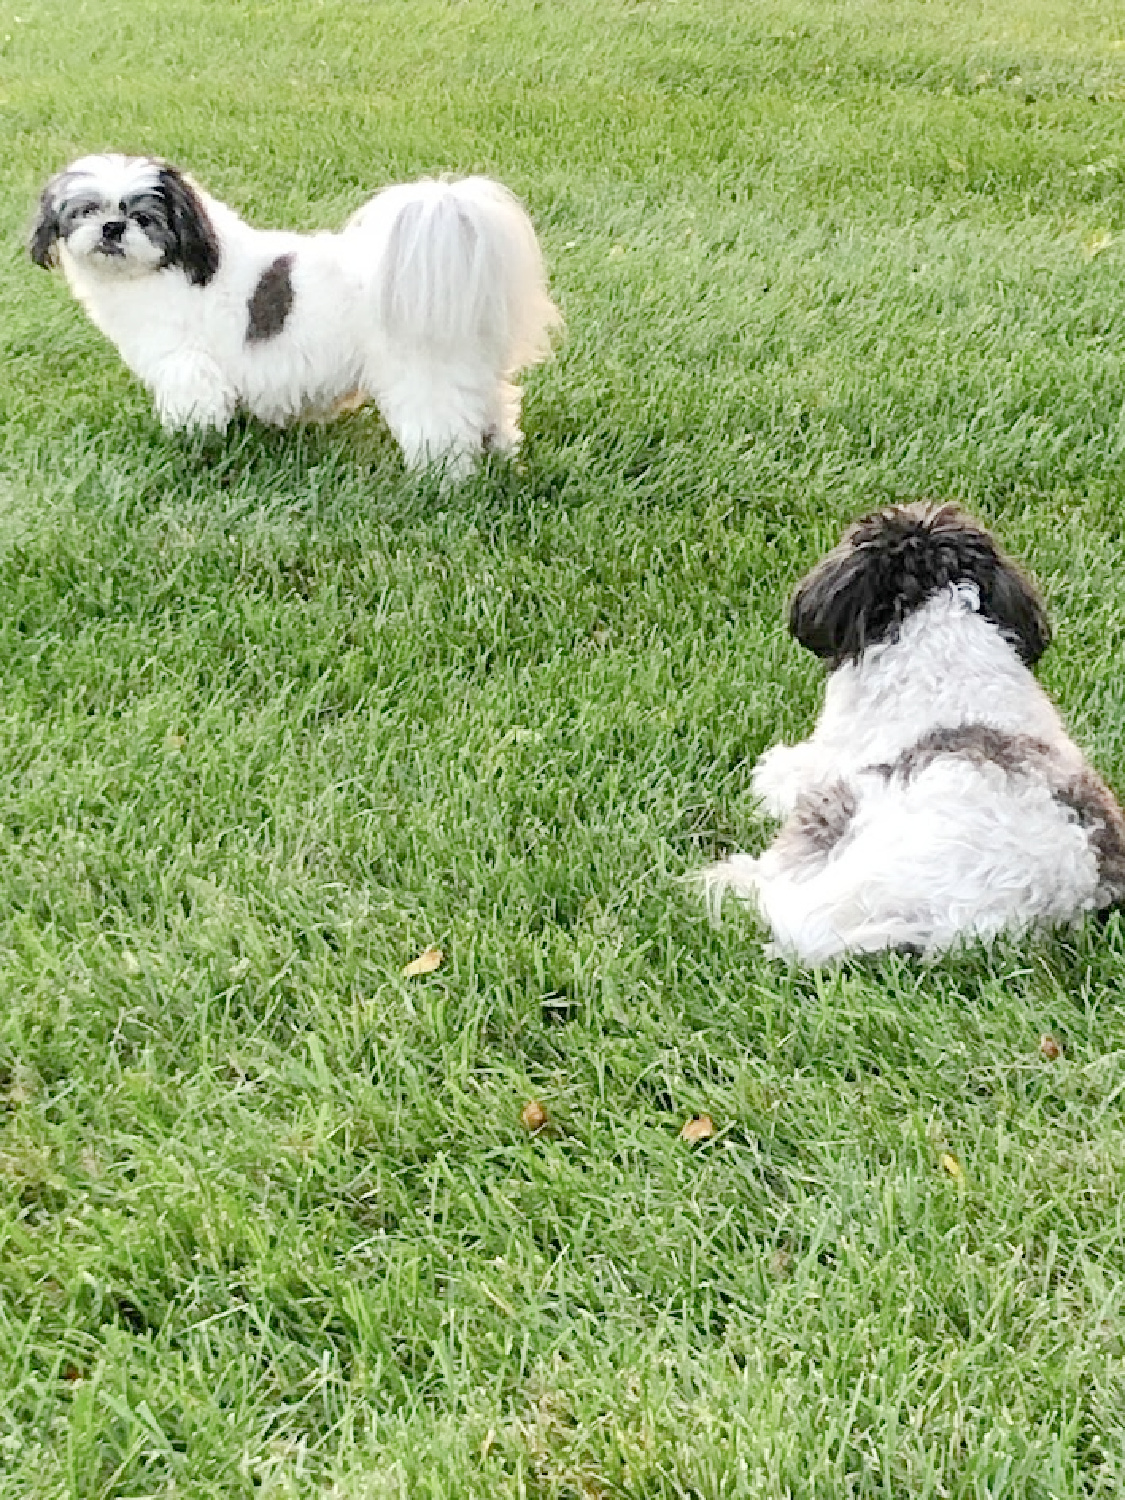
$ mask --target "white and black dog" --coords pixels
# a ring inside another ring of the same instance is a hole
[[[757,859],[739,853],[705,870],[702,879],[715,912],[726,889],[756,906],[772,931],[775,951],[812,966],[846,955],[897,947],[934,953],[966,940],[1067,922],[1125,899],[1125,818],[1114,796],[1070,739],[1057,711],[1030,671],[1050,641],[1045,611],[1030,581],[958,506],[901,506],[862,518],[798,586],[790,606],[791,635],[830,666],[823,709],[812,735],[803,743],[770,748],[754,768],[752,784],[769,814],[785,821],[772,845]]]
[[[35,263],[48,268],[60,261],[72,290],[130,368],[152,393],[160,420],[169,428],[223,429],[239,408],[275,425],[299,418],[322,418],[369,399],[377,404],[411,466],[440,461],[453,476],[465,472],[482,451],[518,447],[520,394],[511,381],[518,371],[546,357],[559,315],[548,293],[539,243],[526,212],[502,185],[480,176],[452,182],[424,180],[383,190],[360,209],[341,233],[300,234],[255,229],[162,160],[111,154],[83,157],[51,179],[43,192],[29,250]]]

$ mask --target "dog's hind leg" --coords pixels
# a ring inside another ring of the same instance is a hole
[[[758,861],[755,903],[772,929],[777,950],[813,966],[849,954],[904,947],[932,954],[969,939],[988,940],[1005,931],[1017,933],[1034,924],[1070,921],[1095,905],[1098,886],[1097,858],[1085,831],[1042,783],[1026,781],[1011,785],[958,757],[949,757],[923,772],[913,784],[881,799],[877,813],[865,815],[862,805],[848,835],[812,874],[785,848],[782,836]]]
[[[395,358],[393,379],[383,380],[377,393],[378,405],[410,468],[441,465],[447,478],[463,478],[487,449],[508,450],[518,441],[518,428],[507,418],[500,380],[491,373],[427,359],[399,357]]]

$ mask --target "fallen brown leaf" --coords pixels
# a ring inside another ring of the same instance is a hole
[[[1057,1038],[1048,1032],[1041,1036],[1039,1042],[1039,1053],[1047,1061],[1055,1061],[1062,1055],[1063,1049]]]
[[[548,1121],[547,1112],[538,1100],[532,1099],[527,1102],[523,1108],[520,1116],[521,1122],[527,1130],[534,1133],[542,1129]]]
[[[704,1112],[694,1115],[685,1122],[680,1132],[680,1138],[692,1145],[712,1137],[715,1133],[715,1126],[710,1116]]]
[[[771,1274],[780,1279],[784,1279],[792,1273],[794,1258],[791,1252],[784,1248],[778,1248],[770,1258],[769,1267]]]
[[[1098,229],[1084,239],[1082,248],[1084,259],[1091,260],[1114,243],[1114,237],[1108,229]]]
[[[402,972],[405,977],[414,977],[431,973],[440,967],[444,959],[444,952],[438,947],[429,947],[416,958],[404,966]]]

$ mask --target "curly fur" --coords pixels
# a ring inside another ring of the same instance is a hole
[[[791,604],[790,629],[798,640],[830,663],[823,710],[809,740],[771,748],[756,765],[752,785],[769,812],[784,821],[775,842],[757,859],[738,853],[702,872],[714,910],[727,890],[756,906],[772,930],[775,949],[813,966],[852,953],[899,947],[934,953],[964,940],[1076,920],[1082,913],[1115,905],[1125,897],[1125,818],[1113,794],[1084,758],[1030,670],[1050,640],[1046,615],[1033,585],[984,531],[955,507],[915,505],[865,516],[798,586]]]

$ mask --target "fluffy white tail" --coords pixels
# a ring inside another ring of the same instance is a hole
[[[376,319],[391,344],[455,357],[468,351],[494,366],[497,374],[510,375],[548,355],[552,330],[562,321],[548,291],[541,252],[531,221],[515,197],[502,185],[481,176],[454,182],[427,180],[392,187],[378,194],[353,217],[347,231],[365,236],[375,261],[372,289]]]

